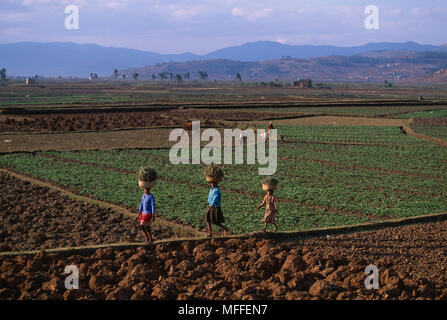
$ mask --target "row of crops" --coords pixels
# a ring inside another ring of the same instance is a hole
[[[403,135],[399,128],[355,127],[293,127],[281,126],[279,133],[294,142],[278,144],[278,167],[275,176],[281,181],[276,194],[280,200],[279,227],[283,230],[296,230],[352,224],[446,211],[447,177],[447,150],[436,144]],[[0,156],[0,166],[73,189],[82,194],[129,207],[136,211],[141,194],[136,181],[135,173],[141,165],[150,165],[157,169],[160,179],[153,191],[159,213],[167,219],[178,220],[196,227],[204,226],[203,217],[207,203],[208,188],[203,177],[203,164],[186,164],[174,165],[169,162],[169,149],[128,150],[24,153],[5,154]],[[257,165],[223,165],[225,176],[221,184],[223,195],[223,210],[229,227],[236,232],[249,232],[260,229],[263,212],[256,209],[264,194],[260,187]],[[351,145],[342,142],[353,140],[363,144]],[[332,143],[322,143],[321,138]]]

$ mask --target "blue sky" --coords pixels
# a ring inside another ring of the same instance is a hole
[[[447,0],[428,0],[424,1],[408,0],[347,0],[341,1],[331,0],[279,0],[273,1],[259,0],[255,1],[247,0],[51,0],[0,0],[0,43],[17,42],[21,41],[94,43],[107,46],[124,47],[163,53],[193,52],[201,55],[224,47],[262,40],[270,40],[290,44],[325,44],[347,46],[386,41],[400,42],[411,41],[435,45],[446,44],[447,16]],[[79,9],[79,30],[66,30],[64,24],[66,16],[64,9],[69,4],[77,5]],[[364,26],[366,15],[364,11],[367,5],[376,5],[379,9],[379,30],[366,30]]]

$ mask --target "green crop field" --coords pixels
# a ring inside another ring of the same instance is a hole
[[[404,114],[398,117],[401,118],[447,118],[447,109],[443,108],[444,109],[439,109],[429,110],[411,113]]]
[[[411,126],[412,129],[416,132],[424,135],[442,139],[447,141],[447,127],[445,126],[439,126],[421,125],[417,125],[415,126]]]
[[[302,127],[278,126],[279,133],[286,141],[278,144],[278,167],[275,175],[280,181],[276,194],[280,200],[278,222],[280,230],[302,230],[313,228],[346,225],[447,211],[447,152],[445,147],[405,135],[398,127],[349,127],[315,126]],[[179,221],[197,227],[204,226],[203,217],[207,204],[208,187],[205,183],[203,173],[204,164],[174,165],[169,162],[169,149],[126,150],[96,151],[17,153],[0,155],[0,166],[60,185],[82,194],[131,208],[136,212],[142,192],[138,187],[135,174],[139,166],[150,165],[158,170],[160,178],[153,191],[159,214],[169,220]],[[258,165],[244,165],[223,165],[225,176],[220,185],[222,189],[222,207],[227,225],[235,232],[249,232],[262,229],[263,210],[256,210],[256,205],[260,203],[264,194],[260,187]]]

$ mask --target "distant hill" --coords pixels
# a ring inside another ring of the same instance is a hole
[[[300,78],[310,78],[317,81],[364,82],[403,81],[409,81],[422,78],[431,75],[438,70],[447,67],[447,52],[421,52],[399,51],[382,51],[346,56],[333,56],[303,59],[293,58],[287,58],[257,62],[244,62],[221,59],[185,62],[179,62],[161,63],[149,66],[124,70],[120,72],[130,77],[133,73],[138,72],[141,78],[150,78],[153,73],[159,79],[159,73],[168,72],[183,74],[189,72],[193,79],[198,79],[198,70],[207,71],[209,80],[234,80],[236,73],[240,73],[242,80],[270,81],[276,79],[291,81]]]
[[[437,71],[431,75],[423,78],[424,79],[418,79],[419,82],[430,84],[442,84],[447,85],[447,69],[442,69]]]
[[[423,45],[412,42],[400,43],[372,43],[361,46],[347,47],[342,47],[318,45],[303,45],[297,46],[268,41],[260,41],[222,49],[203,55],[197,55],[192,53],[172,54],[161,54],[131,49],[106,47],[90,44],[60,43],[46,43],[26,42],[7,44],[0,44],[0,68],[5,67],[9,75],[31,76],[37,74],[43,76],[63,76],[88,77],[92,72],[102,76],[110,75],[115,68],[119,70],[148,65],[167,62],[179,62],[222,59],[246,62],[258,62],[268,60],[274,60],[289,56],[293,58],[311,58],[335,55],[346,56],[374,51],[390,51],[401,50],[416,52],[447,51],[447,45],[441,46]]]
[[[60,43],[47,43],[21,42],[23,43],[5,44],[0,44],[0,66],[6,68],[9,75],[26,75],[33,76],[36,74],[43,76],[62,76],[87,77],[92,73],[103,75],[111,74],[115,68],[121,69],[134,67],[161,62],[172,61],[186,61],[196,59],[199,57],[191,53],[187,53],[175,55],[168,54],[166,55],[130,49],[106,47],[90,44]]]
[[[206,55],[206,59],[226,59],[244,61],[257,61],[272,60],[289,56],[293,58],[309,58],[336,55],[341,55],[345,56],[374,51],[387,51],[402,50],[418,52],[447,50],[447,48],[441,48],[437,46],[427,45],[422,45],[414,42],[398,43],[370,43],[362,46],[342,47],[323,45],[298,45],[298,46],[283,44],[277,42],[267,41],[257,41],[259,42],[247,43],[240,46],[235,46],[226,48],[212,52]]]

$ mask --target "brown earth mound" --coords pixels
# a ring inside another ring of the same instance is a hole
[[[0,171],[0,185],[1,189],[0,206],[0,251],[11,251],[55,248],[67,246],[81,246],[107,243],[128,242],[143,242],[145,238],[138,226],[138,221],[129,217],[116,214],[110,210],[95,205],[73,200],[49,189],[20,180]],[[165,226],[153,225],[154,238],[168,238],[176,236],[174,232]]]
[[[48,254],[43,251],[33,256],[0,257],[0,299],[234,299],[447,299],[446,257],[447,251],[447,221],[434,223],[392,228],[376,231],[298,241],[282,242],[252,238],[246,239],[221,239],[164,243],[130,249],[104,248],[88,253],[74,253],[69,256],[58,254]],[[64,267],[73,264],[79,268],[80,290],[66,290],[64,286]],[[365,289],[365,268],[371,264],[377,266],[379,273],[379,290]]]

